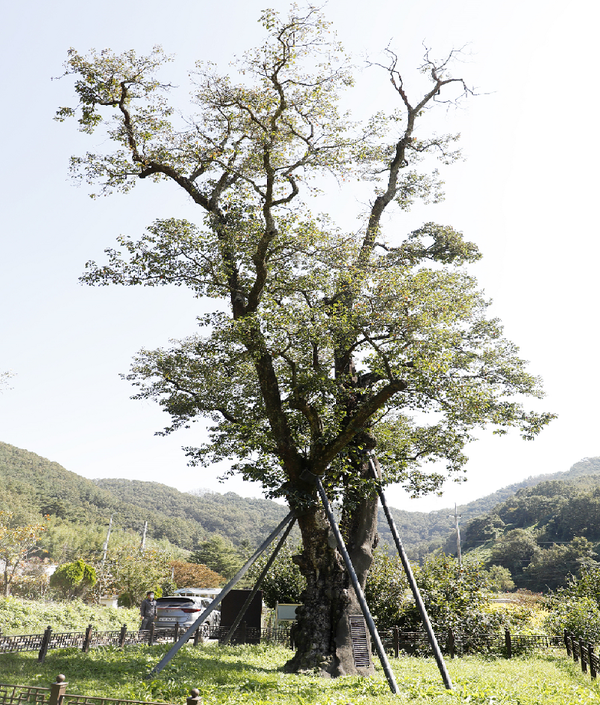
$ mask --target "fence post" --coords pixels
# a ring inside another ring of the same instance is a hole
[[[194,635],[193,646],[196,647],[201,643],[202,639],[201,633],[202,625],[198,627],[194,633]]]
[[[453,630],[451,628],[448,630],[447,649],[449,654],[452,659],[456,658],[455,657],[455,638]]]
[[[59,674],[57,677],[55,682],[51,684],[50,692],[50,696],[48,701],[48,705],[62,705],[63,700],[65,695],[67,685],[68,685],[63,674]]]
[[[567,631],[568,630],[564,630],[563,636],[566,649],[568,658],[572,656],[571,644],[570,637]]]
[[[583,640],[580,636],[579,639],[579,650],[580,654],[581,668],[583,673],[587,673],[587,665],[585,655],[585,648]]]
[[[394,654],[395,658],[399,658],[399,627],[394,625],[393,630],[393,644]]]
[[[587,646],[589,662],[590,672],[590,677],[595,680],[597,675],[595,664],[594,662],[596,657],[593,644],[590,641]]]
[[[573,634],[571,634],[570,637],[572,648],[572,652],[573,660],[576,664],[578,661],[578,644]]]
[[[174,627],[174,643],[177,643],[179,639],[179,625],[177,622]]]
[[[83,653],[87,653],[89,651],[91,639],[92,629],[92,624],[89,624],[85,632],[84,643],[83,641],[82,651]]]
[[[52,627],[48,626],[45,631],[43,636],[41,645],[38,656],[38,662],[43,663],[47,653],[49,646],[51,636],[52,632]]]
[[[511,659],[512,657],[512,642],[510,630],[507,627],[505,630],[505,640],[506,658]]]
[[[127,628],[126,624],[123,624],[120,631],[119,640],[119,647],[121,648],[124,646],[127,632]]]
[[[200,697],[200,693],[198,689],[195,688],[190,690],[190,695],[187,699],[187,705],[199,705],[203,699]]]
[[[153,621],[150,625],[148,639],[148,645],[152,646],[154,643],[155,629],[155,625]]]

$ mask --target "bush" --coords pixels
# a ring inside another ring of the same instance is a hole
[[[46,597],[49,589],[49,577],[46,571],[47,564],[40,559],[32,559],[23,566],[22,572],[14,576],[11,585],[11,595],[27,599],[42,599]],[[3,584],[0,589],[0,593],[4,594]]]
[[[107,559],[96,564],[96,572],[98,581],[94,589],[95,600],[104,595],[112,595],[116,594],[120,596],[120,604],[127,606],[139,605],[146,595],[147,591],[152,590],[158,595],[164,584],[169,587],[171,572],[171,562],[174,557],[169,551],[156,548],[147,549],[142,552],[136,545],[118,545],[108,552]]]
[[[414,569],[415,577],[431,623],[436,633],[440,635],[452,629],[455,634],[461,636],[463,648],[467,650],[484,648],[489,634],[499,634],[508,623],[505,613],[489,609],[489,589],[488,574],[481,563],[466,560],[461,566],[456,558],[442,554],[429,557],[424,565]],[[403,574],[393,578],[394,564],[398,566],[397,573],[403,569],[398,561],[387,559],[384,570],[377,583],[370,588],[380,628],[390,628],[392,620],[403,631],[424,631],[422,618]],[[388,600],[392,601],[394,606],[385,606]],[[383,591],[377,596],[377,590]]]
[[[82,598],[93,588],[97,581],[96,572],[93,566],[85,563],[81,558],[71,563],[64,564],[55,571],[50,578],[50,586],[59,592],[62,597],[69,598],[79,597]]]
[[[411,596],[409,585],[399,557],[391,557],[380,550],[376,550],[365,588],[365,596],[371,612],[376,620],[379,629],[386,630],[400,624],[402,620],[403,606]]]
[[[552,634],[562,634],[564,630],[587,641],[595,643],[600,643],[600,610],[594,599],[590,597],[565,596],[549,600],[551,611],[545,622],[545,628]]]
[[[511,575],[510,570],[500,565],[492,565],[488,570],[490,589],[494,592],[500,593],[501,592],[508,592],[514,590],[516,587]]]

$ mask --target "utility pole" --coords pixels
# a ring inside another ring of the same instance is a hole
[[[462,515],[457,513],[457,506],[455,502],[455,509],[454,514],[447,515],[448,517],[454,519],[456,533],[457,549],[457,553],[459,564],[459,566],[462,566],[461,546],[460,527],[460,519]]]
[[[103,548],[103,552],[102,562],[103,564],[106,559],[107,553],[109,540],[111,532],[113,517],[111,514],[106,539]]]
[[[142,539],[141,543],[140,550],[142,553],[145,549],[146,538],[148,523],[148,521],[145,521],[144,527],[142,535]]]

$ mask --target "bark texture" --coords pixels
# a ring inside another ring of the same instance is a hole
[[[327,678],[348,675],[372,675],[374,671],[372,661],[368,667],[355,665],[349,617],[363,614],[326,516],[320,507],[298,518],[303,540],[303,552],[294,559],[308,582],[303,598],[303,604],[298,610],[298,627],[296,635],[296,654],[286,665],[286,670],[295,672],[316,671]],[[360,584],[363,591],[377,541],[377,496],[357,498],[350,508],[346,505],[341,522],[341,528],[348,551]],[[370,654],[370,639],[367,632],[367,640]]]

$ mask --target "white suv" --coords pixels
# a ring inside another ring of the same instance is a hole
[[[182,588],[175,591],[173,595],[157,599],[157,615],[156,628],[173,628],[177,623],[182,630],[188,629],[192,625],[220,591],[195,588]],[[220,611],[216,608],[207,618],[203,624],[203,631],[207,631],[208,627],[219,626],[220,622]]]

